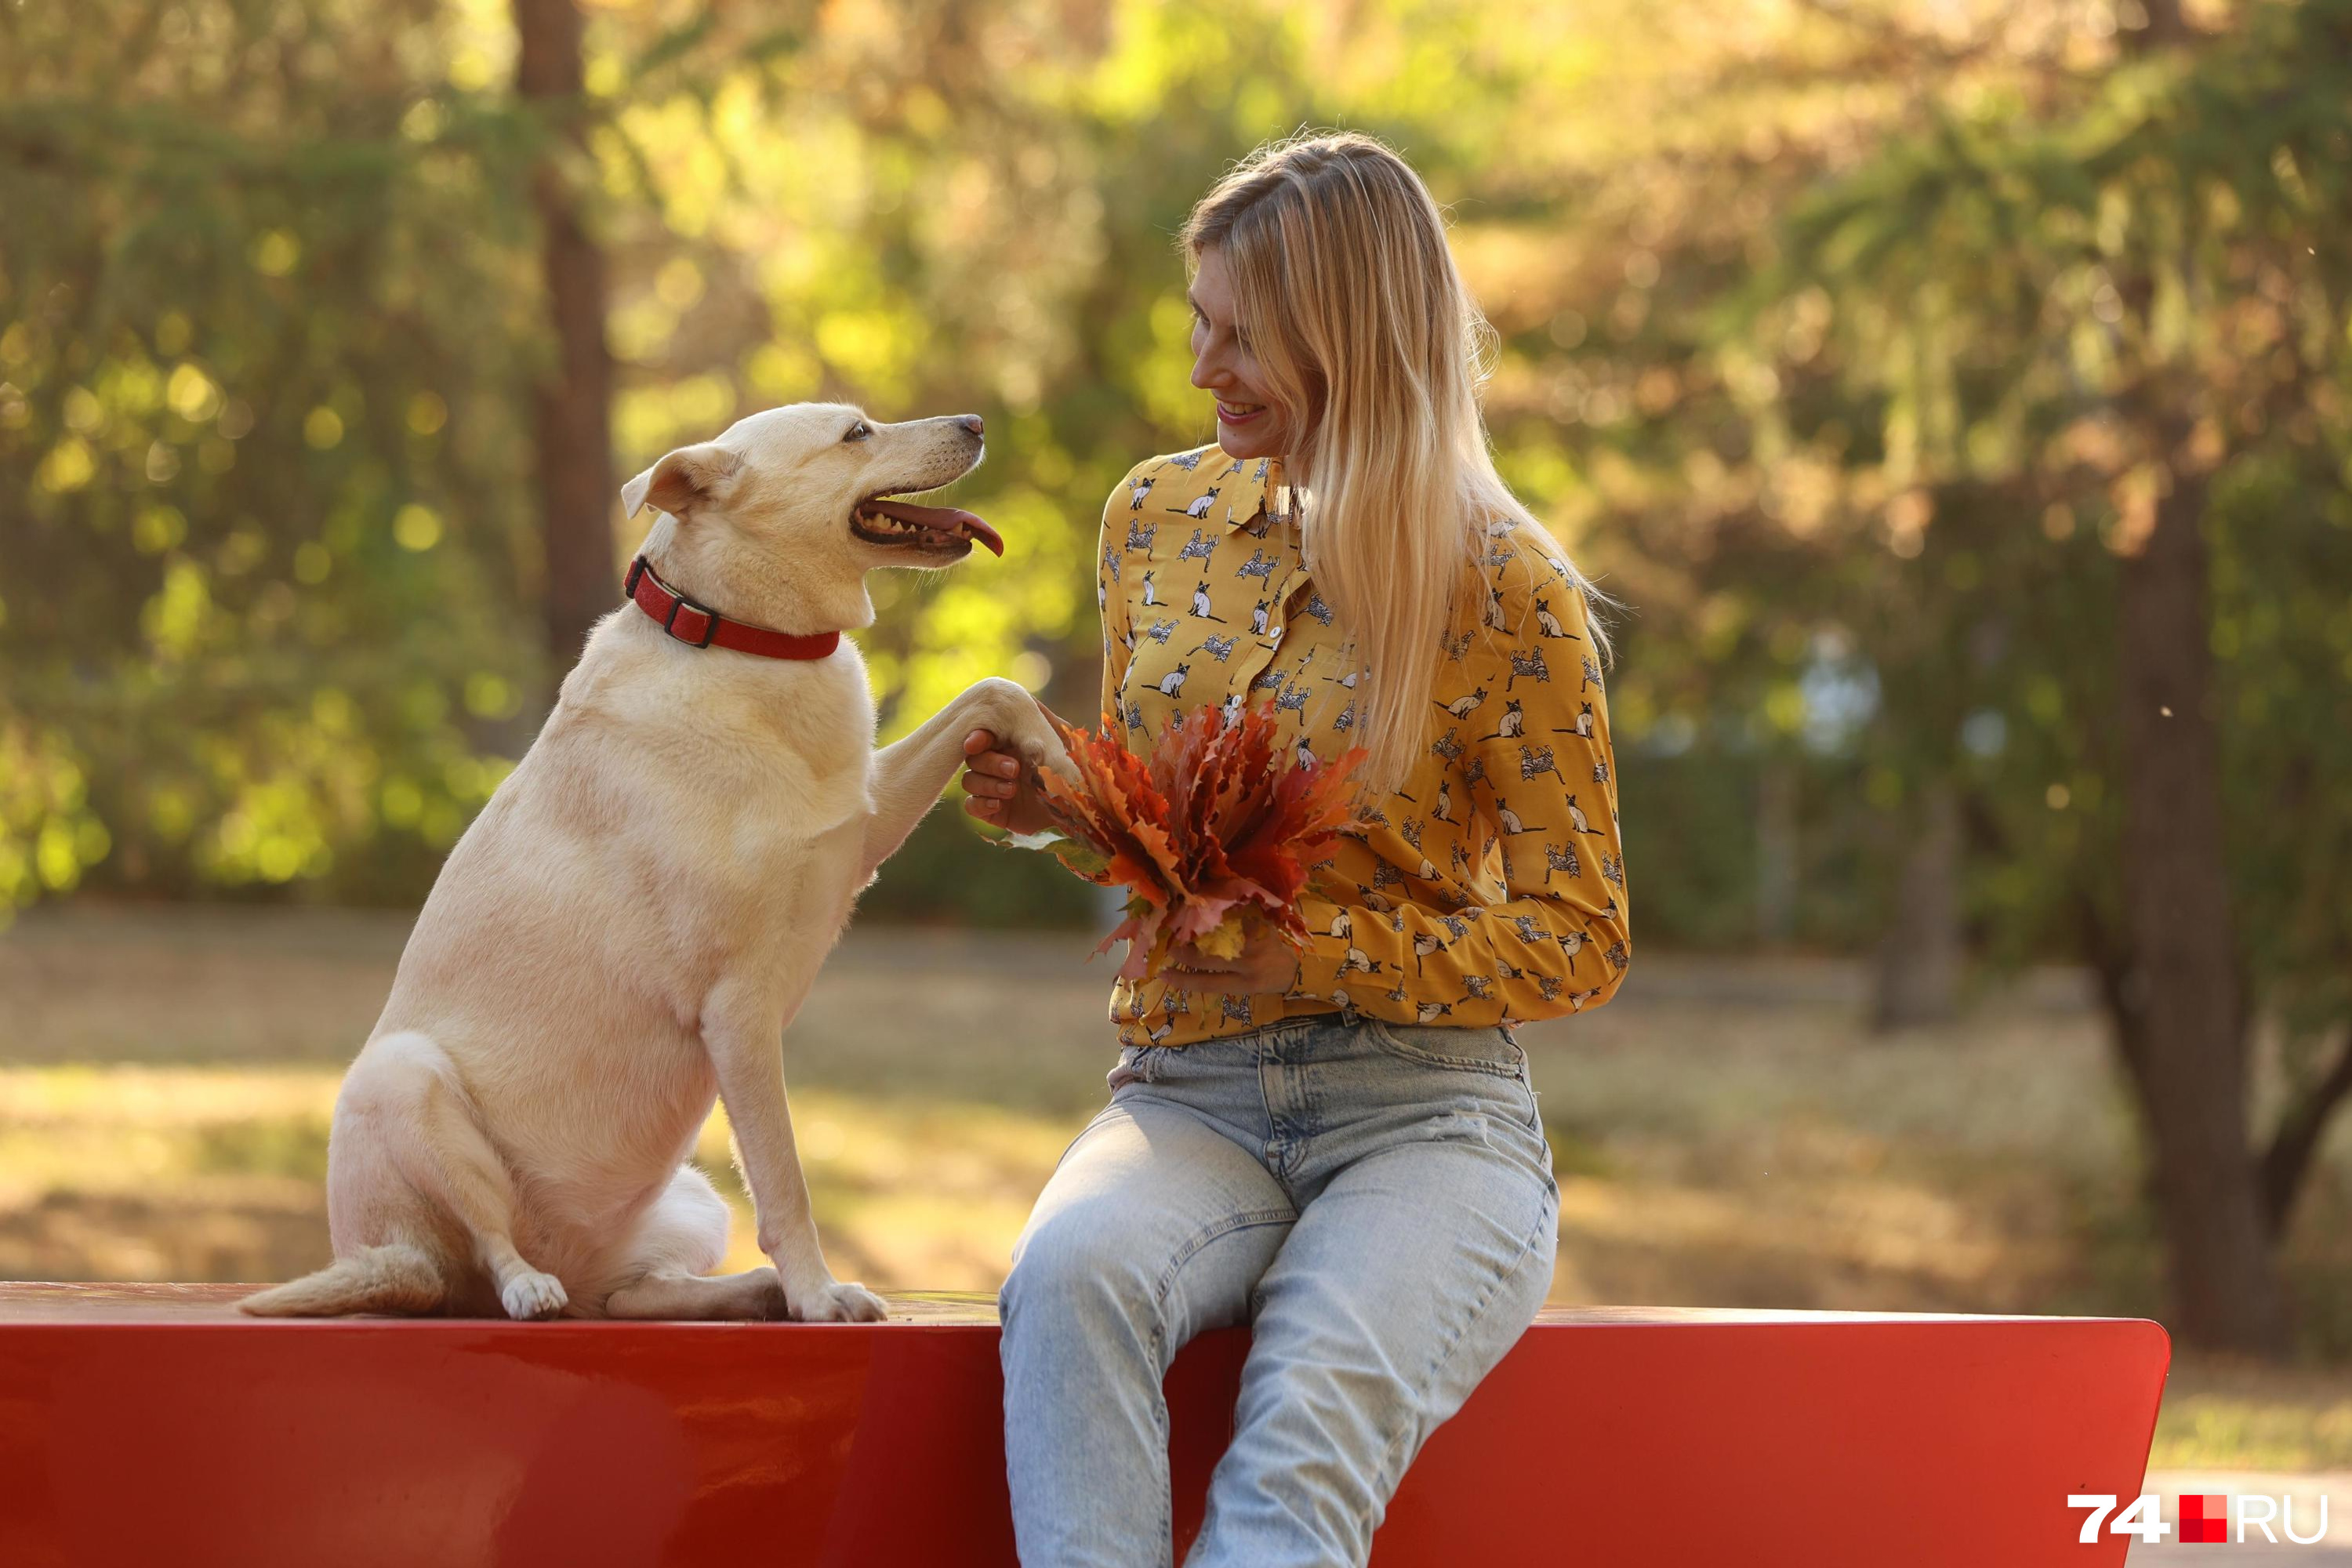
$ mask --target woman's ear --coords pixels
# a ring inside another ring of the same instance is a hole
[[[739,455],[712,442],[671,450],[649,468],[629,480],[620,490],[625,517],[634,518],[646,503],[674,517],[686,518],[697,505],[709,501],[719,485],[737,472],[742,461]]]

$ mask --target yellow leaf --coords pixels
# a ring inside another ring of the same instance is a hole
[[[1238,959],[1244,950],[1245,940],[1241,911],[1234,910],[1227,913],[1216,926],[1196,940],[1195,946],[1205,954],[1225,960]]]

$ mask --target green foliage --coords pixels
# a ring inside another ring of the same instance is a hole
[[[150,8],[120,0],[79,16],[6,12],[0,191],[13,219],[0,249],[0,475],[19,573],[1,593],[7,744],[29,759],[0,816],[0,869],[14,898],[81,879],[163,891],[303,880],[337,898],[407,898],[520,746],[551,684],[530,646],[540,563],[528,524],[526,384],[544,360],[525,177],[545,140],[501,88],[513,46],[492,0],[365,6],[227,0]],[[1189,386],[1182,271],[1170,239],[1192,199],[1249,144],[1310,121],[1362,123],[1408,146],[1449,198],[1478,196],[1486,170],[1512,226],[1547,210],[1512,135],[1518,110],[1552,103],[1600,68],[1591,51],[1532,64],[1507,22],[1460,5],[1411,4],[1349,17],[1234,2],[1213,6],[895,7],[792,15],[666,5],[590,14],[587,161],[567,163],[614,264],[610,337],[623,372],[614,420],[623,472],[773,402],[839,396],[889,418],[969,407],[989,416],[992,460],[960,495],[1004,530],[1008,557],[939,579],[885,582],[867,649],[889,729],[902,729],[977,676],[1009,671],[1083,719],[1095,684],[1089,563],[1097,500],[1139,456],[1205,438],[1207,405]],[[1540,485],[1559,482],[1559,448],[1520,440],[1509,458]],[[967,837],[968,870],[1002,878],[1004,860]]]
[[[1833,418],[1874,407],[1888,543],[1911,565],[1867,599],[1884,617],[1866,642],[1892,700],[1873,741],[1904,777],[1962,776],[1989,847],[1978,889],[1996,952],[2018,958],[2074,948],[2121,924],[2113,612],[2119,556],[2135,551],[2173,473],[2209,475],[2215,593],[2206,627],[2220,664],[2230,820],[2179,826],[2226,840],[2249,976],[2299,1037],[2352,1015],[2352,930],[2344,921],[2352,723],[2352,544],[2344,491],[2352,444],[2344,324],[2352,256],[2352,5],[2252,5],[2233,34],[2088,79],[2057,82],[2033,119],[1998,97],[1949,111],[1798,207],[1785,254],[1750,298],[1830,301],[1829,349],[1809,371]],[[1990,744],[1978,756],[1960,742],[1969,725]]]
[[[2249,457],[2228,469],[2215,493],[2216,595],[2212,637],[2221,680],[2234,873],[2243,891],[2233,912],[2242,930],[2251,980],[2286,1029],[2293,1071],[2315,1074],[2318,1040],[2352,1014],[2352,902],[2342,892],[2352,874],[2352,806],[2346,800],[2346,782],[2352,779],[2352,492],[2332,454],[2289,445]]]
[[[2216,612],[2250,963],[2304,1017],[2341,1010],[2345,826],[2319,803],[2346,799],[2345,282],[2345,0],[2254,5],[2196,57],[2134,65],[2066,16],[1969,11],[1930,36],[1909,7],[1555,6],[1054,4],[756,7],[661,3],[588,10],[588,155],[562,164],[609,256],[621,473],[761,405],[837,396],[891,418],[970,409],[988,417],[991,458],[957,495],[1000,526],[1009,554],[936,577],[882,578],[866,649],[889,730],[901,731],[977,676],[1008,672],[1088,720],[1099,648],[1089,579],[1098,500],[1138,457],[1210,437],[1190,371],[1175,229],[1215,174],[1259,140],[1314,122],[1372,129],[1405,149],[1453,215],[1456,252],[1498,331],[1486,403],[1503,471],[1627,609],[1611,683],[1637,904],[1647,940],[1737,945],[1755,931],[1759,780],[1796,779],[1800,941],[1853,947],[1871,936],[1914,803],[1941,780],[1964,784],[1975,839],[1970,913],[1984,950],[2008,959],[2066,953],[2115,902],[2112,577],[2151,496],[2134,400],[2212,389],[2188,428],[2213,454]],[[514,46],[498,0],[187,0],[0,11],[0,905],[83,883],[174,892],[299,882],[332,898],[409,900],[527,738],[556,674],[541,664],[526,386],[546,360],[526,170],[547,140],[505,89]],[[1084,921],[1066,878],[1037,880],[942,812],[866,899],[869,913]]]
[[[348,894],[410,894],[502,774],[511,722],[540,681],[524,616],[533,560],[519,447],[515,315],[529,307],[512,213],[528,129],[491,104],[460,105],[425,123],[390,43],[430,56],[432,8],[243,4],[102,15],[9,12],[0,131],[0,479],[10,571],[0,589],[0,732],[28,763],[0,809],[0,893],[34,890],[10,869],[29,847],[39,888],[62,891],[88,873],[165,890],[330,877]]]
[[[961,816],[943,807],[923,821],[858,901],[859,920],[891,924],[967,926],[983,930],[1024,927],[1081,929],[1097,926],[1113,905],[1098,890],[1069,875],[1051,856],[1013,852],[993,846],[975,833]]]

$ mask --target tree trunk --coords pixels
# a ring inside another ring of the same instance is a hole
[[[2135,1103],[2141,1107],[2141,1126],[2145,1130],[2149,1095],[2147,1082],[2147,1005],[2139,972],[2126,943],[2118,940],[2086,890],[2078,889],[2074,897],[2075,922],[2083,948],[2091,963],[2114,1045],[2126,1068]],[[2157,1162],[2145,1158],[2139,1173],[2139,1200],[2158,1215],[2163,1213],[2163,1196],[2156,1178]]]
[[[2142,1030],[2141,1090],[2166,1231],[2170,1295],[2179,1332],[2196,1347],[2281,1357],[2291,1344],[2284,1295],[2273,1262],[2247,1124],[2245,1027],[2228,894],[2218,738],[2208,626],[2208,555],[2200,526],[2207,491],[2201,475],[2179,474],[2160,501],[2144,549],[2122,564],[2119,607],[2126,920]]]
[[[551,374],[534,392],[535,468],[545,561],[545,620],[548,650],[558,673],[575,662],[593,623],[617,602],[618,576],[610,517],[614,492],[608,436],[612,365],[604,335],[605,275],[604,256],[582,222],[581,205],[560,155],[550,154],[533,171],[532,197],[541,230],[542,268],[558,357]],[[585,157],[584,135],[578,110],[583,93],[582,20],[574,0],[511,0],[520,45],[516,84],[520,97],[541,110],[572,151]]]
[[[2262,1198],[2273,1242],[2284,1242],[2294,1207],[2337,1104],[2352,1095],[2352,1029],[2348,1029],[2331,1068],[2284,1111],[2261,1163]]]
[[[1948,782],[1938,781],[1925,790],[1913,828],[1916,834],[1905,856],[1891,918],[1876,952],[1874,977],[1873,1028],[1883,1031],[1948,1020],[1956,1014],[1963,950],[1959,916],[1962,832],[1958,793]]]
[[[1794,936],[1799,871],[1798,775],[1795,764],[1782,758],[1769,756],[1763,760],[1758,782],[1756,921],[1758,940],[1768,947],[1785,946]]]

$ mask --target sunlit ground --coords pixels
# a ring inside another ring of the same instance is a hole
[[[2093,1015],[2063,976],[2042,976],[1982,1003],[1965,1023],[1884,1040],[1857,1028],[1857,974],[1846,965],[1645,959],[1611,1007],[1527,1034],[1563,1187],[1557,1301],[2154,1314],[2157,1254],[2130,1199],[2130,1130]],[[278,1279],[327,1258],[321,1184],[330,1111],[341,1068],[380,1006],[406,922],[372,915],[78,910],[20,921],[0,942],[0,1278]],[[856,932],[834,958],[786,1047],[793,1108],[835,1269],[881,1288],[993,1289],[1029,1203],[1066,1144],[1104,1097],[1106,964],[1085,965],[1085,939],[877,931]],[[2286,1370],[2177,1365],[2153,1464],[2305,1470],[2352,1466],[2352,1137],[2342,1125],[2296,1224],[2289,1267],[2312,1341],[2338,1364]],[[698,1152],[738,1206],[733,1267],[758,1261],[721,1116],[713,1118]]]

